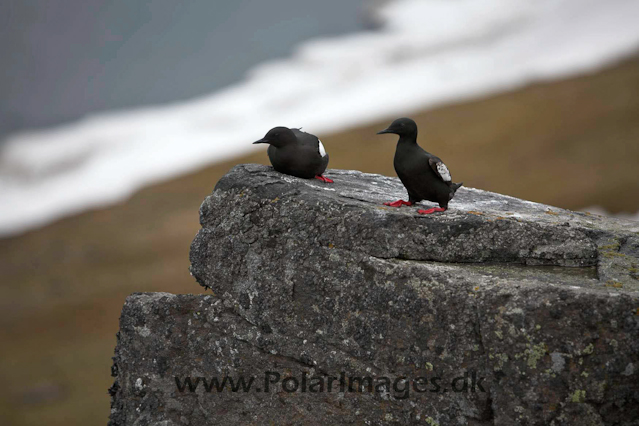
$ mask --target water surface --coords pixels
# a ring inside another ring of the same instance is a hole
[[[49,126],[73,120],[91,112],[171,102],[209,93],[241,79],[247,70],[263,61],[289,55],[294,45],[313,37],[343,34],[363,29],[362,0],[244,0],[240,1],[194,0],[183,2],[172,0],[27,0],[2,0],[0,6],[0,140],[7,134],[21,129]]]

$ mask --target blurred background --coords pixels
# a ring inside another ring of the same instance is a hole
[[[269,163],[263,148],[250,145],[276,125],[296,126],[319,135],[331,156],[330,168],[348,168],[394,176],[392,161],[395,144],[374,134],[399,116],[411,116],[419,124],[421,146],[445,160],[455,179],[471,186],[560,207],[639,219],[639,3],[634,0],[378,0],[305,0],[239,1],[195,0],[191,2],[123,0],[4,0],[0,5],[0,374],[0,425],[105,424],[109,414],[110,369],[121,307],[128,294],[142,291],[201,292],[188,271],[188,247],[198,228],[198,207],[219,178],[237,163]]]

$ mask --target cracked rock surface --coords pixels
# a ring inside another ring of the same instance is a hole
[[[210,295],[133,294],[125,302],[114,360],[111,425],[166,425],[253,424],[626,425],[639,425],[639,223],[568,211],[462,186],[444,214],[418,216],[416,207],[390,208],[381,203],[407,196],[398,179],[352,171],[328,170],[334,185],[282,175],[263,165],[238,165],[222,178],[200,209],[201,229],[191,245],[191,272],[201,285],[213,291]],[[250,391],[216,390],[211,380],[224,378],[254,380]],[[183,384],[187,376],[198,384],[192,391]],[[368,393],[368,377],[376,389]],[[347,385],[340,389],[340,374]]]

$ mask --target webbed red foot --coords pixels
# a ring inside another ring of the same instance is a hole
[[[384,205],[392,207],[400,207],[403,205],[411,206],[413,203],[409,201],[405,201],[400,199],[401,200],[399,200],[392,202],[385,202]]]
[[[317,179],[323,182],[328,183],[334,183],[334,181],[333,180],[326,177],[322,175],[318,175],[314,177]]]
[[[435,212],[443,212],[447,210],[447,209],[439,207],[436,207],[432,208],[424,210],[418,210],[417,213],[420,214],[431,214]]]

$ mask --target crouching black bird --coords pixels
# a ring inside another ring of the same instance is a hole
[[[453,197],[456,191],[463,183],[453,184],[450,172],[441,159],[423,150],[417,143],[417,125],[411,118],[399,118],[392,122],[388,128],[376,133],[381,134],[390,133],[400,135],[394,158],[394,167],[398,176],[408,191],[409,201],[400,200],[384,203],[386,206],[399,207],[406,205],[410,206],[422,200],[437,202],[440,207],[436,207],[425,210],[418,210],[418,214],[428,214],[445,211],[448,207],[448,203]]]
[[[278,172],[302,178],[315,178],[327,183],[332,183],[334,181],[322,175],[328,166],[329,158],[322,143],[317,136],[304,132],[299,129],[290,129],[286,127],[275,127],[268,132],[265,137],[252,144],[269,143],[267,153],[272,165]]]

